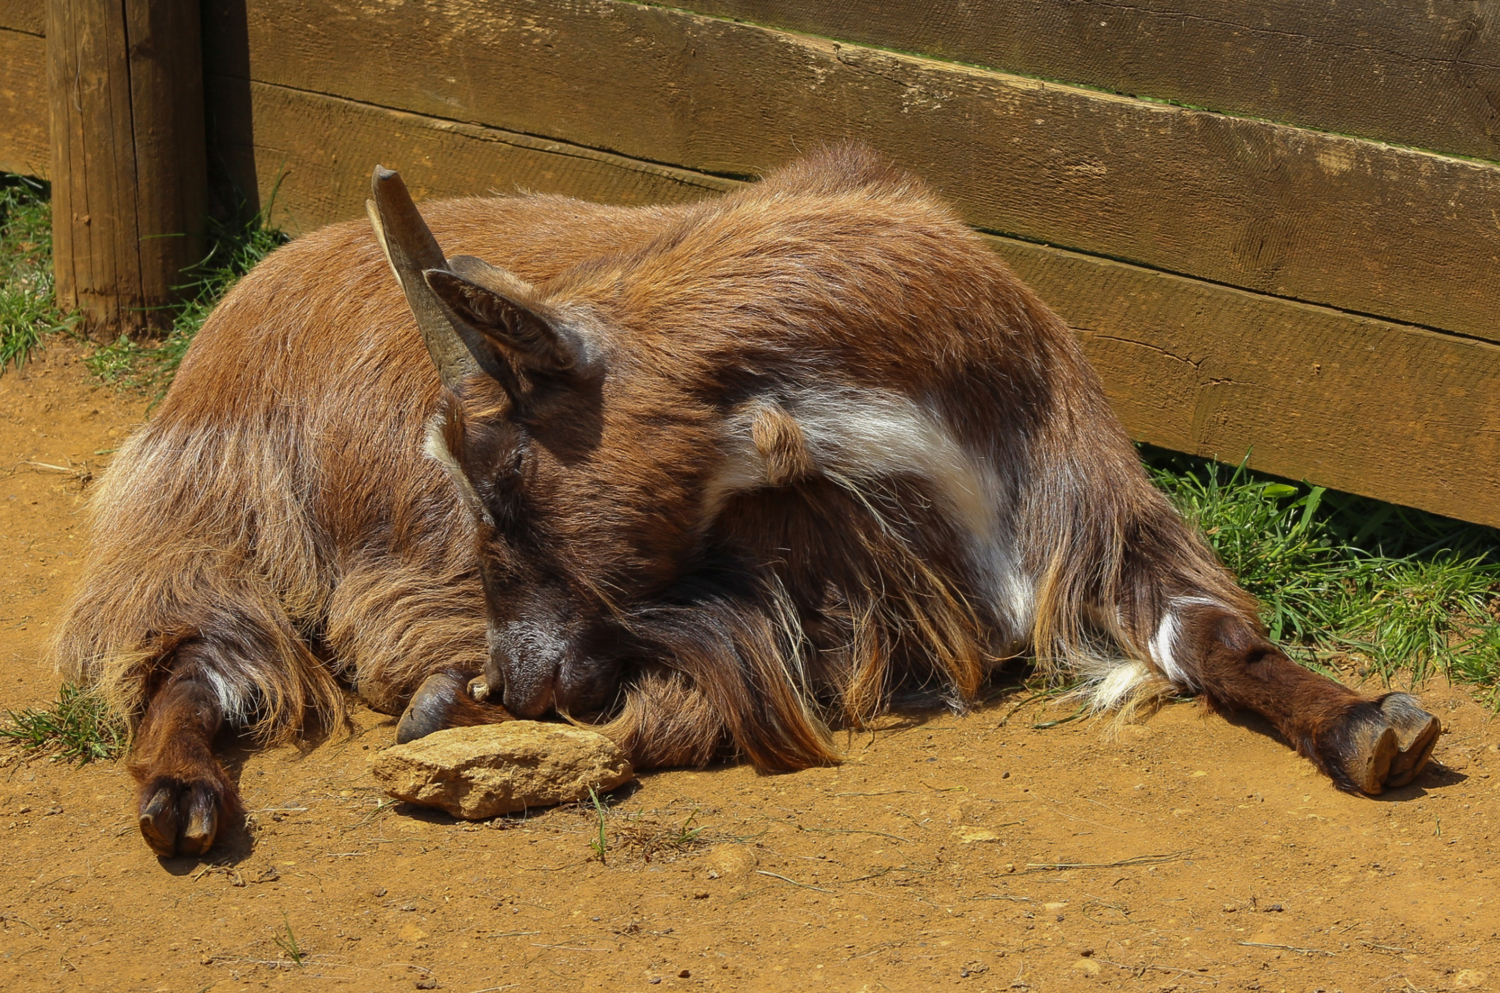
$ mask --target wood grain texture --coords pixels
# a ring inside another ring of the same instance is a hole
[[[93,334],[112,338],[146,304],[140,294],[136,218],[136,178],[131,136],[129,80],[123,9],[103,3],[50,0],[47,6],[48,91],[51,119],[53,195],[54,263],[58,304],[63,310],[82,310]]]
[[[0,0],[0,28],[26,33],[39,37],[44,36],[46,19],[45,0]]]
[[[245,75],[259,81],[523,133],[559,136],[584,146],[721,175],[753,175],[823,143],[858,137],[929,178],[980,228],[1269,294],[1499,340],[1490,286],[1500,261],[1500,168],[1294,128],[1212,114],[805,37],[681,12],[600,0],[509,0],[504,5],[428,0],[370,10],[343,0],[311,7],[308,0],[254,0],[237,26],[222,20],[209,25],[210,45],[225,45],[224,66],[238,43]]]
[[[211,114],[216,119],[217,151],[234,182],[262,208],[270,208],[273,223],[290,233],[301,234],[336,220],[363,216],[371,169],[377,163],[398,169],[415,198],[517,192],[560,193],[590,200],[627,205],[686,202],[732,188],[732,181],[632,160],[560,142],[355,103],[347,100],[212,75],[206,80]]]
[[[183,269],[202,258],[206,247],[207,167],[202,76],[201,25],[198,0],[125,0],[134,152],[136,167],[141,292],[148,305],[160,306],[172,300]]]
[[[1236,462],[1249,452],[1255,468],[1500,526],[1500,478],[1477,468],[1500,462],[1500,401],[1491,385],[1500,381],[1500,346],[1293,302],[1012,239],[990,237],[991,245],[1078,331],[1118,410],[1135,438]],[[246,102],[260,137],[235,152],[236,168],[252,180],[258,169],[262,196],[267,198],[283,163],[287,168],[276,200],[277,221],[299,231],[360,214],[372,164],[398,165],[420,198],[528,188],[617,203],[676,202],[735,187],[735,181],[672,169],[566,145],[254,83]],[[211,105],[236,103],[219,88],[238,85],[234,79],[210,79]]]
[[[980,3],[952,0],[875,4],[860,0],[680,0],[671,5],[704,13],[1012,72],[1461,155],[1500,160],[1500,7],[1487,0],[1412,3],[1408,0],[1283,0],[1269,5],[1236,0],[1002,0]]]
[[[1136,439],[1237,464],[1249,453],[1251,467],[1490,525],[1500,525],[1500,420],[1500,346],[1273,298],[1009,239],[990,239],[1012,268],[1079,333],[1091,361],[1102,376],[1116,410]]]
[[[54,265],[59,306],[82,311],[91,333],[100,338],[171,323],[167,311],[183,268],[202,257],[206,195],[197,2],[187,0],[52,0],[47,5],[47,76],[53,188]]]
[[[49,113],[46,86],[46,47],[44,38],[38,35],[0,28],[0,171],[46,178],[50,175]]]

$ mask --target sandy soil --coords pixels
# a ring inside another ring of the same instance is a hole
[[[229,742],[251,822],[207,861],[156,859],[137,836],[129,778],[118,762],[77,768],[0,747],[0,984],[7,990],[171,991],[304,990],[882,990],[1448,990],[1500,988],[1495,769],[1500,768],[1500,726],[1460,688],[1429,684],[1422,695],[1446,724],[1433,767],[1409,788],[1375,800],[1340,795],[1257,720],[1232,722],[1177,703],[1112,736],[1104,723],[1033,726],[1056,716],[1005,698],[970,716],[934,715],[847,737],[844,766],[769,777],[741,767],[650,774],[616,796],[602,864],[588,843],[599,835],[596,814],[574,806],[473,825],[383,800],[366,767],[393,738],[392,720],[362,709],[353,732],[297,749],[254,751]],[[93,385],[70,347],[59,346],[0,384],[0,710],[43,705],[55,698],[56,678],[42,655],[51,624],[78,572],[85,477],[145,414],[145,402]]]

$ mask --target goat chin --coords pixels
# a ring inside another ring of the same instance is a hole
[[[342,720],[346,687],[384,712],[406,712],[402,735],[505,718],[504,694],[598,726],[644,767],[739,759],[786,770],[839,761],[830,728],[861,725],[912,694],[963,710],[1004,660],[1028,654],[1047,675],[1075,681],[1091,706],[1126,710],[1163,691],[1200,693],[1212,707],[1258,711],[1342,788],[1374,793],[1419,774],[1439,725],[1404,694],[1369,700],[1296,666],[1264,636],[1252,600],[1150,484],[1072,334],[921,182],[856,146],[819,152],[729,196],[683,207],[627,209],[543,196],[436,201],[411,210],[392,199],[394,174],[377,172],[373,218],[320,230],[275,252],[226,296],[195,341],[156,417],[121,449],[93,497],[87,570],[59,628],[56,661],[133,721],[143,836],[158,853],[203,853],[239,810],[234,785],[212,753],[212,736],[225,721],[272,741]]]

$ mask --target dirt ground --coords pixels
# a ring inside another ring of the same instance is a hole
[[[1446,725],[1433,767],[1411,786],[1377,800],[1341,795],[1258,720],[1229,721],[1177,703],[1112,735],[1104,722],[1034,726],[1062,715],[1005,699],[969,716],[934,715],[847,737],[845,765],[777,776],[738,767],[652,773],[616,796],[600,863],[597,814],[578,807],[531,811],[528,816],[471,824],[383,800],[366,767],[395,734],[392,719],[361,709],[354,730],[301,749],[231,749],[251,823],[205,860],[157,860],[138,837],[124,764],[104,762],[78,769],[0,746],[0,985],[9,991],[458,990],[765,990],[769,991],[986,990],[1480,990],[1500,988],[1495,769],[1500,769],[1500,725],[1461,688],[1428,684],[1421,694]],[[43,651],[61,601],[79,574],[85,478],[145,415],[145,402],[92,383],[72,346],[60,345],[0,383],[0,710],[48,704],[58,686]]]

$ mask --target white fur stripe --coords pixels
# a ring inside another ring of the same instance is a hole
[[[221,712],[225,720],[232,724],[242,725],[248,723],[254,709],[253,705],[254,693],[253,688],[247,681],[242,683],[211,667],[204,667],[196,674],[209,683],[219,704]]]
[[[1005,490],[988,461],[967,451],[939,416],[911,398],[896,391],[845,386],[778,396],[774,400],[797,422],[808,454],[821,473],[857,491],[874,492],[883,476],[916,475],[931,483],[957,525],[970,534],[973,562],[989,586],[997,610],[1011,622],[1013,638],[1030,631],[1035,590],[1016,565],[1013,537],[1001,526],[997,496]],[[731,416],[726,425],[723,465],[705,489],[703,528],[710,526],[730,494],[768,486],[766,461],[753,442],[750,431],[758,405],[753,401]]]
[[[483,519],[486,524],[493,526],[494,522],[487,509],[483,504],[469,479],[464,474],[456,459],[449,450],[443,437],[444,417],[439,414],[433,416],[426,425],[423,450],[426,455],[441,464],[448,473],[466,506]]]
[[[1216,600],[1202,597],[1188,596],[1172,598],[1150,642],[1150,648],[1153,660],[1164,675],[1176,685],[1195,690],[1199,688],[1198,684],[1188,673],[1184,665],[1176,658],[1177,642],[1180,631],[1178,611],[1190,607],[1222,607]]]

